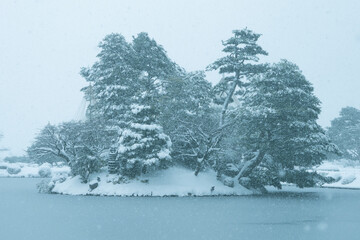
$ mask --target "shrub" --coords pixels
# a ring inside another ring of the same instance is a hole
[[[8,167],[7,170],[8,173],[13,175],[17,174],[21,172],[21,168],[17,167]]]
[[[36,185],[39,193],[51,193],[51,192],[54,187],[55,186],[53,181],[47,180],[42,180],[41,182]]]
[[[38,172],[40,177],[45,178],[50,178],[51,176],[51,171],[50,167],[42,167],[38,170],[40,171]]]

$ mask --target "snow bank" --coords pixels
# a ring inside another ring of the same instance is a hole
[[[342,159],[344,160],[340,160],[331,162],[327,161],[315,169],[318,173],[323,175],[332,177],[336,179],[337,181],[333,183],[329,184],[324,184],[323,187],[347,188],[360,189],[360,163],[354,161]]]
[[[245,195],[254,194],[254,192],[242,187],[237,182],[233,188],[226,186],[216,179],[216,173],[211,170],[201,173],[197,176],[190,170],[178,167],[174,167],[169,169],[160,171],[150,175],[145,175],[138,179],[129,181],[122,177],[114,174],[107,174],[106,168],[100,173],[91,175],[89,183],[82,183],[79,176],[63,178],[53,178],[49,186],[53,187],[51,191],[53,193],[76,195],[124,196],[199,196],[222,195]],[[330,176],[338,180],[337,182],[329,184],[324,184],[323,187],[352,188],[356,188],[360,189],[360,164],[357,165],[352,161],[341,160],[343,161],[327,162],[314,169],[319,173],[326,176]]]
[[[138,179],[130,181],[127,181],[117,175],[107,174],[106,171],[95,175],[92,175],[89,184],[83,184],[78,176],[66,179],[64,182],[56,181],[52,192],[55,193],[75,195],[90,195],[113,196],[199,196],[222,195],[245,195],[252,194],[254,193],[237,184],[234,188],[228,187],[216,180],[216,173],[213,171],[202,172],[197,176],[194,175],[193,171],[178,167],[174,167],[169,169],[160,171],[152,175],[145,175]],[[95,182],[99,183],[94,190],[91,189]]]
[[[45,163],[41,165],[33,163],[15,163],[1,162],[0,160],[0,177],[28,177],[32,178],[43,177],[51,177],[57,175],[68,175],[70,171],[70,168],[61,164],[56,164],[52,165],[48,163]]]

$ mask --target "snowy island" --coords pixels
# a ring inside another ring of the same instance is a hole
[[[174,167],[157,172],[153,174],[146,174],[138,178],[131,181],[126,181],[123,177],[105,172],[94,175],[89,179],[93,179],[87,184],[82,183],[80,177],[78,176],[64,180],[53,180],[49,183],[52,188],[51,192],[55,193],[75,195],[90,195],[113,196],[177,196],[181,197],[186,196],[236,195],[248,195],[254,193],[239,185],[232,187],[225,186],[222,182],[216,180],[216,173],[213,171],[204,172],[195,177],[194,172],[183,168]]]
[[[70,168],[60,163],[50,164],[46,163],[41,165],[33,163],[14,163],[0,162],[0,177],[42,178],[46,178],[38,186],[40,191],[58,194],[79,195],[116,196],[177,196],[181,197],[188,196],[231,196],[248,195],[256,193],[245,188],[238,184],[232,187],[225,186],[224,184],[216,179],[216,173],[211,170],[203,172],[196,177],[194,172],[184,168],[174,167],[151,174],[144,175],[131,181],[127,181],[121,176],[114,174],[108,174],[106,167],[99,173],[91,175],[89,183],[83,183],[80,176],[70,176]],[[335,178],[336,182],[328,184],[324,184],[317,187],[332,187],[337,188],[360,189],[360,165],[355,164],[351,161],[343,159],[338,161],[327,161],[313,169],[325,176],[329,176]]]
[[[249,190],[236,183],[234,187],[225,186],[222,182],[216,180],[216,173],[210,170],[202,173],[196,177],[192,171],[182,168],[178,168],[174,167],[157,173],[153,175],[143,176],[133,181],[125,182],[121,182],[121,177],[114,175],[110,175],[105,172],[91,176],[91,181],[87,184],[82,183],[79,176],[70,178],[63,180],[53,179],[49,184],[53,187],[51,192],[56,193],[74,195],[90,195],[113,196],[210,196],[222,195],[223,196],[234,196],[255,194],[258,193]],[[356,166],[349,165],[349,161],[344,160],[335,162],[326,162],[314,169],[323,175],[335,178],[336,182],[317,187],[328,187],[343,188],[360,189],[360,165]]]

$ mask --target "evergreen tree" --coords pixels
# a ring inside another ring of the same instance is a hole
[[[157,122],[157,114],[156,110],[153,106],[149,105],[151,101],[147,100],[150,96],[145,90],[138,99],[139,104],[135,103],[131,105],[132,116],[132,120],[128,127],[123,130],[119,141],[118,154],[119,152],[118,158],[120,162],[121,170],[122,174],[130,177],[134,177],[142,173],[146,173],[153,170],[166,168],[170,163],[171,158],[170,154],[171,150],[171,140],[163,131],[162,127]]]
[[[328,130],[328,135],[333,142],[337,145],[345,158],[356,160],[360,160],[360,110],[352,107],[348,107],[341,109],[340,116],[331,121],[331,126]]]
[[[232,149],[233,156],[238,149],[233,147],[238,143],[230,136],[235,132],[233,128],[236,128],[234,118],[236,115],[229,113],[229,108],[235,108],[230,105],[233,101],[242,96],[246,88],[249,83],[249,79],[256,74],[266,71],[267,65],[261,64],[256,64],[259,60],[259,55],[267,55],[267,53],[256,43],[261,35],[253,32],[245,27],[245,29],[233,31],[233,37],[223,42],[224,47],[223,51],[226,55],[208,66],[207,70],[218,70],[223,76],[219,83],[213,88],[214,98],[214,103],[218,104],[222,104],[222,108],[219,113],[220,117],[217,128],[213,128],[211,136],[207,144],[207,149],[219,149],[216,154],[219,159],[213,165],[220,175],[225,165],[229,162],[233,162],[224,159],[228,152],[228,146]],[[226,121],[226,116],[229,119]],[[201,166],[201,161],[199,166]]]
[[[212,64],[208,66],[208,70],[219,70],[219,73],[224,75],[220,82],[216,85],[214,89],[217,96],[217,103],[221,103],[223,105],[219,123],[220,127],[224,125],[226,113],[229,105],[233,100],[233,97],[237,88],[239,93],[246,83],[246,79],[254,75],[266,70],[266,65],[260,64],[254,64],[259,61],[259,55],[267,55],[267,52],[262,49],[257,43],[258,40],[261,35],[256,33],[246,28],[245,29],[233,31],[233,36],[227,40],[223,42],[224,47],[223,52],[228,55],[217,60]]]
[[[160,119],[165,132],[169,135],[173,143],[173,149],[172,156],[177,163],[195,170],[200,162],[210,154],[214,149],[207,149],[208,142],[213,129],[217,127],[217,118],[213,118],[216,114],[214,110],[211,106],[212,100],[212,91],[211,84],[205,80],[205,73],[200,71],[198,72],[185,73],[180,76],[168,79],[168,83],[162,101],[162,112]]]
[[[175,63],[170,60],[166,52],[162,46],[158,44],[155,40],[150,38],[147,33],[142,32],[137,35],[137,37],[134,37],[132,44],[133,48],[136,53],[136,60],[135,62],[136,68],[147,73],[150,78],[156,78],[164,80],[168,77],[174,75],[178,68]]]
[[[151,104],[153,108],[156,108],[158,115],[161,115],[166,103],[163,101],[166,91],[169,87],[168,85],[172,83],[170,80],[176,78],[184,73],[184,71],[169,59],[166,52],[162,46],[158,44],[155,40],[150,38],[147,33],[142,32],[135,37],[133,39],[132,45],[136,53],[135,58],[135,63],[134,67],[142,73],[140,77],[141,83],[142,81],[141,87],[148,92],[148,96],[147,100],[152,102],[146,104]]]
[[[89,111],[106,123],[110,131],[116,130],[118,134],[118,154],[117,159],[121,165],[120,169],[122,174],[132,177],[147,172],[152,169],[163,168],[170,162],[171,141],[163,132],[158,120],[160,112],[159,105],[159,99],[162,89],[162,84],[166,76],[175,70],[174,65],[168,58],[164,49],[160,46],[145,33],[141,33],[134,39],[132,44],[127,43],[120,34],[109,34],[99,45],[101,51],[98,57],[98,61],[89,69],[83,69],[82,74],[91,84],[91,92],[89,88],[83,89],[94,102],[89,107]]]
[[[247,151],[242,161],[238,166],[239,170],[237,177],[240,183],[246,187],[263,189],[263,185],[272,185],[281,189],[280,181],[294,183],[301,187],[312,186],[318,182],[328,180],[313,172],[306,171],[313,166],[318,165],[325,159],[328,152],[337,152],[336,146],[330,142],[322,128],[316,123],[320,110],[320,102],[313,92],[313,88],[303,75],[297,66],[284,60],[274,65],[265,73],[252,79],[246,93],[243,97],[243,104],[240,110],[239,123],[241,127],[241,142]]]
[[[113,33],[106,36],[103,41],[99,43],[100,53],[97,55],[98,59],[91,68],[84,68],[81,70],[81,74],[91,85],[83,89],[86,97],[91,103],[88,108],[88,114],[90,114],[94,117],[106,122],[110,126],[122,127],[126,123],[130,110],[130,106],[132,102],[132,98],[138,90],[137,80],[141,73],[141,72],[134,67],[135,57],[136,53],[130,44],[126,42],[126,41],[122,35]]]

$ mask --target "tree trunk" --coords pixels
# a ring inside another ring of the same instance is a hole
[[[256,157],[255,157],[249,161],[245,163],[245,164],[242,168],[237,176],[238,180],[239,180],[244,177],[248,177],[251,173],[254,168],[260,164],[264,157],[266,153],[264,150],[259,150],[259,152]]]
[[[198,175],[201,169],[202,165],[202,161],[198,161],[197,166],[194,173],[195,176],[199,176]]]
[[[221,113],[219,126],[220,128],[224,125],[225,115],[228,108],[228,106],[230,102],[230,100],[231,100],[234,93],[237,85],[236,81],[233,82],[228,95],[225,100],[224,104],[223,105],[222,111]]]
[[[240,79],[240,70],[236,70],[235,75],[235,79],[232,84],[230,88],[230,90],[228,96],[227,96],[223,105],[223,108],[221,113],[220,122],[219,126],[222,127],[224,123],[226,111],[227,111],[229,103],[232,98],[238,83]]]

